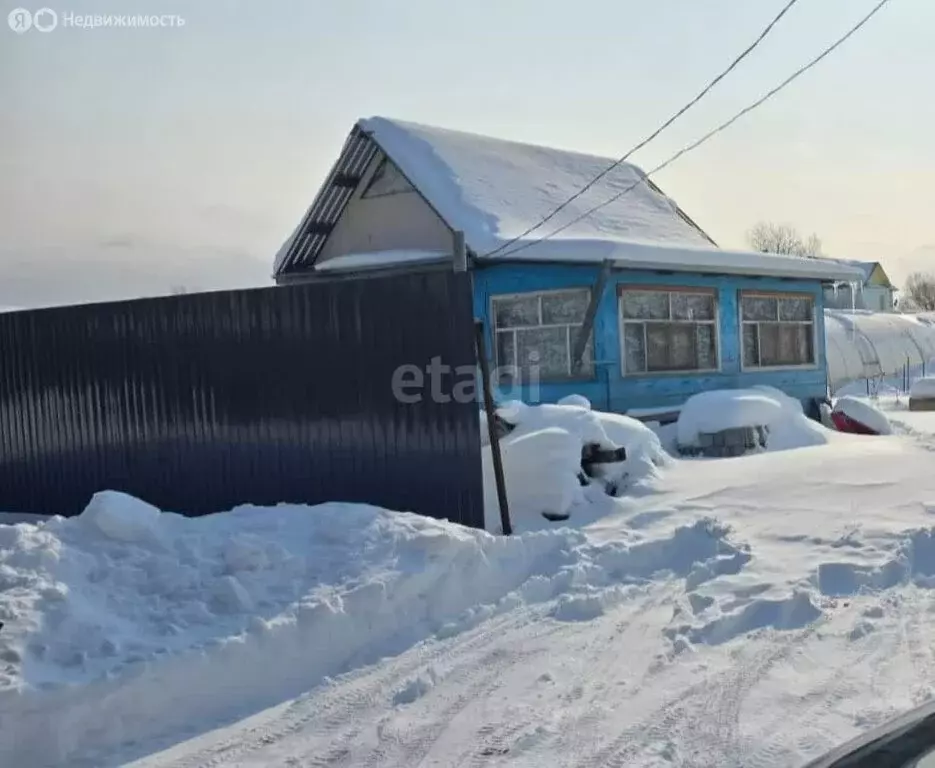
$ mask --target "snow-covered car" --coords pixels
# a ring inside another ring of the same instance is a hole
[[[931,701],[886,723],[848,742],[822,757],[808,764],[802,768],[935,768],[935,701]]]

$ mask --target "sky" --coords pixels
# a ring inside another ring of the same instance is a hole
[[[755,38],[786,0],[551,0],[477,0],[465,4],[438,0],[188,0],[47,0],[60,19],[56,30],[16,34],[1,22],[18,7],[39,11],[39,3],[0,0],[0,306],[25,307],[271,283],[272,258],[311,201],[355,120],[374,114],[617,157],[641,140],[693,96]],[[935,165],[935,101],[929,96],[935,73],[935,1],[895,0],[842,48],[767,104],[654,178],[666,192],[723,247],[744,247],[746,231],[760,220],[788,223],[820,237],[829,256],[880,260],[897,283],[914,269],[935,268],[935,217],[931,212]],[[855,23],[877,0],[800,0],[762,45],[706,99],[631,160],[651,168],[774,86]],[[149,28],[65,26],[65,15],[176,15],[184,24]]]

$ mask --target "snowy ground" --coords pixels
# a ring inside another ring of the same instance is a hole
[[[602,517],[583,515],[508,539],[364,507],[249,509],[194,521],[139,509],[132,529],[121,515],[107,516],[123,500],[102,498],[96,514],[75,520],[0,528],[0,656],[8,666],[0,687],[0,764],[157,767],[234,766],[732,766],[793,767],[935,693],[935,649],[929,624],[935,612],[935,414],[907,412],[904,400],[878,400],[892,421],[894,436],[867,438],[826,433],[827,444],[724,460],[674,461],[649,473],[636,496],[602,497]]]

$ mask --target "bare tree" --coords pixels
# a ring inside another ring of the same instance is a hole
[[[766,222],[760,222],[749,231],[747,237],[750,246],[757,251],[777,254],[794,255],[812,258],[818,258],[822,256],[822,244],[820,238],[814,233],[805,238],[791,225]]]
[[[902,293],[908,298],[909,302],[920,311],[930,312],[935,311],[935,273],[915,272],[908,277]]]

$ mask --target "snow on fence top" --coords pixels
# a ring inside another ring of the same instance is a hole
[[[931,365],[935,359],[935,325],[928,324],[915,316],[890,313],[848,312],[825,310],[826,349],[829,383],[833,392],[846,383],[863,379],[898,374],[907,364],[912,368]]]
[[[612,159],[376,117],[360,121],[359,127],[374,140],[452,228],[464,232],[469,249],[481,259],[536,224],[613,163]],[[859,269],[838,262],[719,249],[653,182],[637,184],[646,174],[636,166],[623,162],[541,227],[493,257],[536,261],[593,262],[609,260],[628,268],[666,269],[852,281],[864,279]],[[625,195],[576,223],[553,238],[512,253],[514,247],[533,242],[635,184]]]

